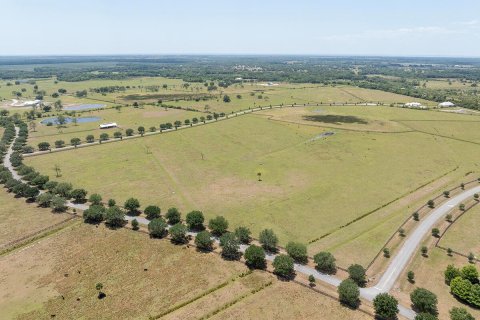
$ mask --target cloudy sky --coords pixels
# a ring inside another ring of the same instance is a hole
[[[480,0],[405,0],[399,1],[375,0],[288,0],[206,0],[200,1],[182,0],[0,0],[0,55],[97,54],[298,54],[345,55],[443,56],[457,56],[480,57]]]

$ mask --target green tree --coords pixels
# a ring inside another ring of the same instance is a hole
[[[438,320],[438,319],[435,315],[428,313],[420,313],[415,316],[414,320]]]
[[[302,263],[306,263],[308,261],[307,250],[306,245],[296,242],[288,242],[286,246],[286,250],[289,256],[293,258],[296,262]]]
[[[57,148],[61,148],[65,147],[65,142],[62,140],[56,140],[55,143],[55,147]]]
[[[458,307],[454,307],[449,311],[450,315],[450,319],[453,320],[475,320],[475,318],[464,308]]]
[[[86,195],[87,195],[87,191],[84,189],[73,189],[70,194],[72,198],[73,198],[75,202],[79,203],[85,201]]]
[[[132,230],[139,230],[139,221],[138,223],[137,219],[133,219],[131,222],[132,228]]]
[[[128,198],[124,204],[124,208],[127,210],[129,215],[137,215],[138,213],[138,209],[140,208],[140,204],[138,199],[134,198]]]
[[[53,196],[50,203],[50,207],[56,212],[61,212],[66,210],[66,200],[64,197],[58,196]]]
[[[419,213],[418,212],[414,212],[412,215],[412,216],[415,221],[419,221]]]
[[[38,144],[38,147],[39,151],[45,151],[50,149],[50,143],[46,142],[42,142]]]
[[[148,225],[148,229],[151,236],[151,237],[156,238],[160,238],[164,236],[166,232],[167,224],[163,218],[154,218],[156,219],[151,220],[149,224]]]
[[[145,128],[143,126],[139,126],[137,130],[138,130],[139,134],[143,137],[143,136],[145,132]]]
[[[227,95],[224,95],[223,100],[226,104],[227,103],[231,102],[231,98]]]
[[[239,226],[241,227],[237,227],[234,232],[237,237],[242,244],[249,244],[251,240],[251,234],[250,230],[246,227]]]
[[[435,204],[434,200],[428,200],[427,204],[429,208],[434,208]]]
[[[195,238],[195,244],[200,250],[204,250],[208,251],[212,250],[213,241],[211,238],[211,233],[205,230],[198,233]]]
[[[408,271],[407,276],[407,278],[410,283],[414,283],[415,281],[415,273],[412,271]]]
[[[353,308],[357,308],[359,304],[360,291],[358,286],[354,281],[350,279],[347,279],[342,281],[338,287],[339,300],[344,304],[349,306]]]
[[[461,278],[463,277],[458,276],[451,280],[450,285],[450,289],[452,293],[453,294],[460,299],[464,301],[467,301],[470,295],[471,289],[472,289],[472,285],[468,280]]]
[[[364,267],[358,264],[354,264],[348,267],[349,278],[351,279],[360,286],[364,286],[366,282],[366,271]]]
[[[460,272],[462,278],[467,280],[471,282],[473,284],[478,283],[478,279],[479,275],[478,271],[474,265],[467,265],[463,267]]]
[[[39,206],[44,207],[49,207],[50,205],[51,200],[53,196],[53,194],[49,192],[47,192],[37,196],[36,200]]]
[[[87,143],[93,143],[95,140],[94,136],[92,135],[87,135],[86,138]]]
[[[222,248],[222,255],[224,258],[231,259],[237,259],[239,256],[239,245],[240,245],[238,240],[233,233],[224,233],[220,238],[220,245]]]
[[[277,250],[278,239],[272,229],[265,229],[260,232],[259,237],[259,241],[262,245],[265,250],[271,252],[276,252]]]
[[[437,228],[433,228],[431,232],[432,234],[432,236],[437,237],[439,237],[440,233],[440,230]]]
[[[265,252],[263,248],[259,246],[254,245],[250,245],[245,251],[244,258],[245,256],[246,264],[251,268],[259,269],[263,269],[266,267]]]
[[[177,208],[173,207],[171,208],[169,208],[166,214],[166,219],[167,219],[169,224],[172,225],[179,223],[181,220],[181,214]]]
[[[422,246],[421,249],[422,256],[427,257],[428,257],[428,247],[424,246]]]
[[[222,216],[218,216],[210,220],[208,226],[212,233],[213,234],[217,236],[220,236],[226,232],[228,228],[228,221]]]
[[[114,131],[114,135],[113,133],[114,138],[118,139],[122,139],[122,132],[118,131],[116,131],[115,133]]]
[[[59,196],[69,199],[71,196],[70,194],[73,188],[72,184],[64,182],[60,182],[62,183],[58,183],[53,192]]]
[[[273,262],[272,264],[274,268],[274,273],[282,277],[289,278],[293,276],[294,272],[294,260],[289,256],[284,254],[280,254],[275,257]]]
[[[116,201],[113,199],[109,199],[108,202],[108,207],[112,207],[116,205]]]
[[[314,261],[316,265],[316,268],[320,271],[329,274],[335,273],[336,271],[336,260],[333,255],[329,252],[320,252],[314,256]]]
[[[105,217],[105,221],[108,226],[112,228],[117,228],[122,227],[125,223],[125,214],[123,210],[117,206],[112,206],[114,207],[109,207],[106,211]]]
[[[125,133],[126,131],[126,136],[133,136],[134,130],[129,128],[130,129],[126,129],[126,130]]]
[[[160,217],[161,210],[158,206],[154,205],[149,205],[151,206],[146,207],[144,211],[148,220],[152,220]]]
[[[204,217],[202,212],[200,211],[190,211],[186,216],[186,222],[190,230],[201,230],[205,227],[203,225],[204,221]]]
[[[426,289],[422,288],[417,288],[410,294],[410,298],[415,310],[422,312],[433,314],[437,314],[437,298],[435,294]]]
[[[397,315],[399,311],[398,306],[398,302],[396,298],[387,293],[381,293],[376,296],[373,301],[375,312],[376,317],[380,319],[388,320],[392,320],[397,319]]]
[[[91,205],[88,209],[83,212],[83,216],[84,222],[94,224],[99,223],[105,219],[105,209],[103,206],[97,205]]]
[[[72,138],[70,141],[71,145],[75,147],[76,148],[79,144],[80,146],[81,142],[80,138]]]
[[[105,141],[109,140],[109,136],[108,133],[103,133],[101,134],[100,135],[100,141]]]
[[[93,204],[94,205],[101,205],[102,201],[102,199],[101,195],[100,195],[96,193],[92,194],[91,194],[89,198],[89,202]]]
[[[173,242],[178,243],[186,243],[187,241],[186,235],[187,229],[187,227],[181,223],[177,223],[172,226],[169,230],[169,232],[171,236]]]

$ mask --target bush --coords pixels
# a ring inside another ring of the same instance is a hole
[[[463,267],[460,272],[462,278],[467,280],[469,281],[473,284],[478,283],[478,280],[479,274],[475,266],[473,265],[467,265]]]
[[[415,275],[413,271],[408,271],[407,276],[407,278],[409,282],[414,283],[415,281]]]
[[[411,301],[414,307],[417,311],[426,313],[435,314],[437,313],[437,298],[435,294],[426,289],[422,288],[416,288],[410,295]]]
[[[433,228],[431,232],[433,234],[431,235],[438,238],[440,234],[440,230],[437,228]]]
[[[138,210],[140,206],[138,199],[134,198],[130,198],[128,199],[127,199],[124,205],[124,208],[129,211],[128,212],[129,215],[136,215],[138,214]]]
[[[294,261],[290,256],[282,254],[278,254],[274,259],[273,264],[272,262],[274,269],[274,273],[282,277],[288,278],[292,277],[292,276],[294,272]]]
[[[212,241],[210,232],[206,231],[202,231],[198,233],[195,238],[195,243],[198,248],[202,250],[206,250],[208,251],[212,250],[213,240]]]
[[[259,246],[254,245],[250,245],[246,250],[244,255],[246,262],[247,266],[257,269],[263,269],[266,267],[265,252],[263,248]]]
[[[458,276],[451,280],[450,285],[450,289],[453,295],[454,295],[461,300],[466,301],[469,299],[470,293],[472,288],[472,284],[469,281]]]
[[[419,213],[418,212],[414,212],[412,215],[412,216],[415,221],[419,221]]]
[[[300,243],[294,242],[289,242],[286,247],[286,250],[289,256],[293,258],[296,262],[305,263],[308,261],[307,250],[306,245]]]
[[[426,246],[422,246],[421,249],[422,256],[427,257],[428,257],[428,248]]]
[[[235,235],[231,233],[224,233],[220,238],[220,245],[222,248],[222,255],[224,258],[231,259],[237,259],[239,256],[239,242]]]
[[[152,220],[160,217],[161,210],[158,206],[153,205],[146,207],[146,209],[144,211],[148,220]]]
[[[44,188],[50,191],[51,192],[53,192],[56,187],[58,184],[58,182],[54,181],[49,181],[45,183]]]
[[[87,135],[86,138],[87,143],[93,143],[95,140],[94,136],[92,135]]]
[[[429,208],[434,208],[435,205],[434,200],[428,200],[427,204]]]
[[[260,232],[259,239],[259,241],[262,245],[265,250],[272,252],[276,252],[277,250],[276,245],[277,247],[278,240],[277,236],[275,234],[272,229],[264,229],[264,230]]]
[[[101,205],[102,199],[102,198],[99,194],[95,193],[93,194],[91,194],[89,198],[89,202],[90,202],[94,205]]]
[[[183,243],[187,242],[186,234],[187,230],[187,227],[184,225],[180,223],[178,223],[174,225],[169,229],[169,232],[171,236],[173,242],[178,243]]]
[[[105,219],[105,209],[103,206],[97,205],[91,205],[88,209],[83,212],[83,216],[84,222],[94,224],[99,223]]]
[[[475,318],[464,308],[456,307],[454,307],[449,311],[450,315],[450,319],[453,320],[475,320]]]
[[[350,279],[347,279],[342,281],[338,287],[338,291],[339,297],[340,302],[354,308],[358,307],[359,303],[359,301],[360,291],[358,286],[354,281]]]
[[[72,184],[63,182],[62,183],[58,183],[54,190],[53,189],[53,193],[57,194],[58,196],[67,198],[67,199],[71,197],[70,193],[73,188]]]
[[[50,207],[56,212],[61,212],[66,210],[66,199],[62,197],[58,196],[53,196],[50,203]]]
[[[132,228],[132,230],[139,230],[139,222],[135,219],[134,218],[131,222]]]
[[[192,211],[187,214],[186,218],[186,222],[190,230],[200,230],[204,229],[203,222],[204,224],[204,217],[202,212],[200,211]]]
[[[234,232],[237,237],[238,240],[243,244],[249,244],[251,240],[251,236],[250,238],[251,233],[249,229],[246,227],[237,227]]]
[[[348,267],[349,278],[351,279],[360,286],[364,286],[366,282],[366,272],[362,265],[356,264],[352,265]]]
[[[126,135],[129,136],[133,136],[134,130],[129,128],[130,129],[126,129]]]
[[[436,316],[429,313],[420,313],[415,316],[414,320],[438,320],[438,318]]]
[[[37,196],[36,200],[40,207],[49,207],[50,205],[51,200],[53,196],[54,195],[49,192],[47,192]]]
[[[112,207],[116,205],[116,201],[113,199],[109,199],[108,202],[108,207]]]
[[[387,293],[381,293],[376,296],[373,301],[375,312],[376,317],[386,320],[390,320],[397,319],[397,315],[399,311],[398,306],[398,301],[394,297]]]
[[[85,200],[87,193],[88,192],[84,189],[74,189],[70,194],[73,199],[77,202],[81,202]]]
[[[166,214],[166,219],[167,219],[169,224],[172,225],[179,223],[181,220],[181,215],[177,208],[173,207],[171,208],[169,208]]]
[[[106,212],[105,218],[106,224],[112,228],[116,228],[121,227],[125,224],[125,214],[123,210],[117,206],[112,206],[107,209]]]
[[[334,257],[330,252],[320,252],[314,256],[314,261],[316,264],[316,268],[320,271],[329,274],[335,273],[336,271],[336,262],[335,264],[336,259]]]
[[[167,224],[163,218],[154,218],[156,219],[151,220],[149,224],[148,225],[148,229],[151,236],[151,237],[156,238],[160,238],[164,236],[166,232]]]
[[[209,227],[213,235],[220,236],[226,232],[228,228],[228,221],[222,216],[217,216],[209,221],[208,227]]]

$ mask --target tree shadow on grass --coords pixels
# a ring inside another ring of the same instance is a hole
[[[361,124],[367,124],[369,123],[365,120],[361,118],[354,116],[332,115],[306,115],[308,116],[303,116],[303,119],[309,121],[320,122],[334,124],[338,125],[345,124],[350,124],[354,123]]]

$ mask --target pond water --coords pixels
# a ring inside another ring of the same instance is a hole
[[[70,111],[74,111],[92,109],[100,109],[105,107],[105,105],[101,104],[83,104],[79,105],[76,105],[62,108],[65,110]]]
[[[95,122],[101,120],[101,118],[99,117],[79,117],[81,118],[77,118],[77,123],[82,123]],[[56,125],[58,124],[58,120],[57,117],[53,117],[55,118],[50,118],[42,120],[40,123],[46,125],[48,125],[50,122],[52,125]],[[73,118],[69,117],[65,117],[66,121],[66,123],[71,123],[73,122]]]

